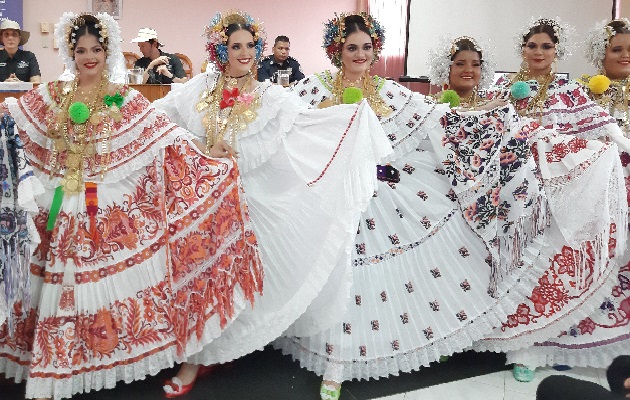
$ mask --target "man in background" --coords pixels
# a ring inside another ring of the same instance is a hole
[[[161,84],[182,83],[186,82],[187,78],[181,61],[176,55],[163,52],[158,48],[164,45],[158,41],[157,32],[150,28],[141,28],[138,33],[137,37],[130,42],[137,43],[143,57],[135,61],[134,68],[144,68],[143,83],[152,84]]]
[[[273,48],[272,47],[273,54],[263,58],[259,63],[257,80],[261,82],[268,80],[275,83],[278,83],[278,70],[290,70],[289,81],[289,85],[304,78],[305,77],[298,61],[289,55],[290,49],[290,41],[288,37],[282,35],[277,37],[276,37]]]

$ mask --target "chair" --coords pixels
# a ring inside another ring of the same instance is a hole
[[[126,68],[129,69],[133,69],[134,67],[135,62],[140,58],[140,56],[133,52],[123,52],[126,64]]]
[[[181,61],[183,65],[184,72],[186,73],[188,79],[191,79],[193,76],[193,65],[190,59],[186,55],[179,53],[175,53],[175,54]]]

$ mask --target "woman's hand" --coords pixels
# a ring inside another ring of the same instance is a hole
[[[9,111],[7,106],[5,102],[1,102],[3,103],[0,103],[0,117],[4,117],[5,115],[9,114]]]
[[[230,145],[223,141],[214,144],[210,150],[210,156],[214,158],[225,158],[231,156],[237,157],[237,154]]]

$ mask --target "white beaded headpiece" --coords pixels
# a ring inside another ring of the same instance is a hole
[[[58,80],[68,81],[74,79],[77,73],[74,58],[74,47],[76,43],[75,31],[79,28],[79,24],[85,23],[80,19],[85,15],[90,15],[99,21],[95,27],[100,30],[101,40],[106,50],[106,62],[108,75],[111,82],[118,83],[125,83],[126,66],[124,56],[121,50],[121,45],[122,39],[119,25],[108,13],[99,13],[95,15],[89,14],[77,14],[70,12],[66,12],[61,17],[58,23],[56,24],[54,33],[56,42],[59,47],[59,54],[65,66],[65,70]]]
[[[607,48],[611,40],[617,33],[612,27],[608,26],[609,21],[603,20],[595,25],[595,26],[589,33],[586,40],[586,46],[585,55],[587,59],[596,69],[601,70],[603,67],[603,61],[605,57]],[[630,21],[626,18],[622,18],[613,21],[618,21],[623,22],[624,27],[630,29]]]
[[[521,29],[520,34],[515,37],[515,48],[518,58],[522,56],[523,47],[525,46],[525,38],[532,28],[541,25],[549,25],[553,30],[555,35],[558,40],[556,44],[556,57],[561,61],[571,54],[573,49],[571,41],[576,35],[575,29],[570,25],[561,21],[559,17],[553,19],[543,18],[532,18],[529,23]]]
[[[476,51],[480,52],[482,57],[481,74],[479,89],[488,88],[493,82],[494,74],[496,65],[493,55],[485,48],[482,47],[474,38],[466,36],[461,36],[454,39],[450,39],[446,37],[440,37],[438,47],[429,50],[428,63],[429,72],[428,75],[432,84],[440,85],[449,83],[450,68],[453,62],[451,58],[459,49],[456,44],[463,39],[469,40],[473,45]]]

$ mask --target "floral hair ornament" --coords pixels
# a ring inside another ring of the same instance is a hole
[[[603,61],[606,54],[606,50],[612,39],[618,32],[608,24],[617,21],[623,23],[623,28],[630,29],[630,21],[626,18],[621,18],[609,22],[609,21],[604,20],[596,24],[594,28],[589,33],[586,40],[586,44],[585,55],[588,61],[598,70],[603,70]]]
[[[475,50],[480,53],[482,62],[481,67],[481,77],[478,89],[487,88],[494,82],[494,73],[496,65],[493,55],[473,38],[468,36],[461,36],[451,40],[447,37],[439,37],[439,43],[437,47],[430,50],[427,64],[429,69],[428,75],[432,83],[436,85],[449,84],[450,68],[453,63],[451,59],[460,49],[458,45],[461,41],[466,40],[472,43]]]
[[[232,24],[239,24],[243,26],[252,33],[255,44],[256,54],[255,66],[262,57],[266,46],[266,33],[261,22],[254,20],[251,16],[244,12],[239,10],[232,10],[225,13],[218,12],[204,29],[204,34],[207,40],[206,49],[208,53],[208,59],[216,65],[220,71],[225,72],[228,61],[227,40],[228,42],[227,29]]]
[[[340,68],[342,65],[341,54],[346,35],[345,20],[349,17],[355,15],[360,16],[363,20],[369,32],[373,46],[373,55],[372,64],[378,60],[384,44],[385,38],[385,31],[378,21],[368,14],[364,12],[358,13],[347,13],[335,14],[334,18],[324,23],[323,47],[327,56],[335,67]]]
[[[529,33],[532,28],[544,25],[551,27],[558,42],[555,44],[556,48],[556,56],[560,61],[572,54],[573,46],[572,40],[576,35],[575,29],[570,25],[560,20],[561,18],[557,17],[553,19],[543,18],[532,18],[528,24],[521,29],[520,34],[515,37],[515,47],[516,53],[520,58],[522,55],[522,51],[526,44],[525,38]]]
[[[77,32],[81,26],[85,25],[86,21],[95,22],[95,28],[99,30],[99,40],[106,53],[106,60],[108,76],[110,81],[116,83],[125,83],[126,66],[124,58],[121,48],[122,39],[118,23],[108,13],[88,14],[77,14],[70,12],[66,12],[61,17],[59,21],[55,26],[54,36],[59,48],[59,54],[65,66],[64,73],[58,78],[63,81],[70,81],[74,79],[76,75],[76,65],[74,61],[74,50],[77,40]]]

